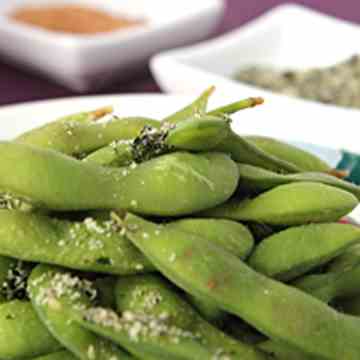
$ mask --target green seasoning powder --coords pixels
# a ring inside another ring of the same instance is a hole
[[[280,93],[288,95],[316,101],[345,107],[360,108],[360,56],[354,56],[347,60],[330,67],[309,69],[300,71],[280,71],[270,68],[256,66],[245,68],[237,73],[234,78],[240,81],[254,85]]]

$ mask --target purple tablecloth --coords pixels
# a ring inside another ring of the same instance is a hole
[[[69,90],[37,76],[14,67],[7,65],[0,60],[0,105],[35,100],[78,95]],[[261,14],[272,7],[287,2],[283,0],[227,0],[227,12],[224,20],[217,30],[215,36],[235,28]],[[345,1],[335,0],[300,0],[294,2],[306,5],[341,18],[355,22],[360,22],[360,0],[349,0]],[[96,93],[100,94],[113,93],[148,92],[160,91],[148,71],[149,70],[145,70],[136,77],[126,83],[121,83],[113,85]]]

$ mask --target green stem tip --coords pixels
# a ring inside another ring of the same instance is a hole
[[[242,110],[254,107],[260,105],[264,104],[264,99],[260,97],[249,97],[251,98],[244,99],[216,109],[208,113],[208,115],[230,115]]]

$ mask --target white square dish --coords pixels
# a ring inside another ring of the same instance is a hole
[[[49,77],[66,86],[78,91],[87,91],[94,88],[98,88],[111,81],[126,77],[141,65],[145,64],[150,57],[161,50],[185,45],[203,38],[211,32],[218,22],[224,11],[224,0],[184,0],[180,2],[168,2],[161,0],[154,0],[150,2],[145,0],[109,0],[105,1],[97,0],[58,0],[55,4],[77,4],[96,7],[115,15],[122,15],[144,19],[147,24],[132,29],[120,30],[105,34],[86,36],[76,36],[59,33],[53,33],[42,29],[29,26],[10,20],[8,16],[15,8],[26,5],[45,5],[54,4],[52,0],[1,0],[0,5],[0,53],[10,61],[34,70]]]
[[[319,145],[328,146],[335,145],[341,148],[354,147],[360,150],[358,135],[360,128],[360,111],[284,96],[230,79],[241,67],[251,65],[267,65],[282,69],[295,69],[329,65],[347,58],[356,53],[360,53],[360,28],[355,25],[327,16],[297,5],[284,5],[276,8],[242,28],[220,37],[195,46],[171,51],[155,56],[151,62],[151,69],[158,83],[164,91],[179,93],[199,92],[210,85],[216,85],[219,92],[226,95],[228,99],[237,99],[250,96],[262,96],[266,99],[267,119],[271,126],[264,126],[264,116],[259,117],[256,111],[246,116],[247,121],[237,125],[242,132],[253,131],[255,127],[258,134],[264,132],[270,136],[269,127],[277,128],[277,136],[293,140],[310,142],[315,136]],[[350,135],[339,139],[338,127],[345,127]]]

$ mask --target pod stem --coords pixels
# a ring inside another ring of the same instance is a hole
[[[264,104],[264,99],[260,97],[249,97],[251,98],[244,99],[219,108],[213,110],[208,113],[208,115],[230,115],[242,110],[254,107],[260,105]]]
[[[111,114],[115,111],[114,110],[113,106],[106,106],[101,108],[100,108],[90,112],[90,114],[92,118],[93,121],[96,121],[102,118],[107,115]]]
[[[340,179],[343,179],[349,176],[350,175],[349,171],[346,170],[332,169],[326,173],[330,175],[331,175]]]

